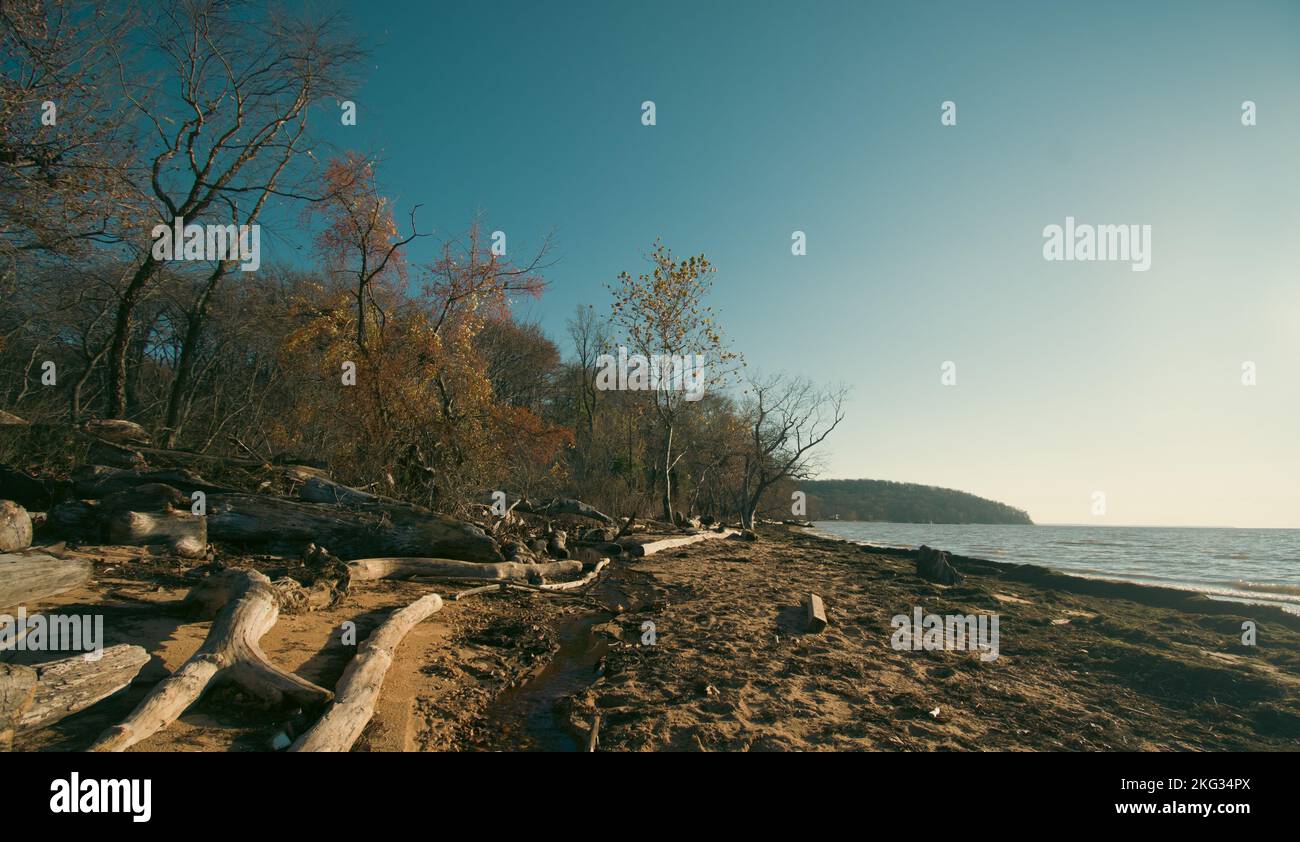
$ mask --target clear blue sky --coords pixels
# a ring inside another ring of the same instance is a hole
[[[356,97],[359,125],[325,132],[331,142],[378,155],[400,218],[417,201],[425,224],[453,234],[481,212],[487,230],[503,229],[516,256],[553,231],[559,264],[549,272],[550,291],[528,310],[561,342],[564,323],[579,302],[607,307],[605,284],[623,270],[638,271],[656,235],[679,253],[705,252],[718,268],[714,303],[734,344],[758,371],[787,370],[854,386],[848,421],[832,440],[825,476],[895,479],[959,488],[1026,508],[1038,522],[1300,527],[1300,3],[1024,3],[696,2],[371,3],[350,12],[375,53]],[[1152,269],[1140,274],[1119,263],[1046,263],[1042,229],[1070,215],[1084,222],[1152,225]],[[942,101],[957,102],[957,126],[939,125]],[[1241,126],[1241,102],[1257,102],[1258,126]],[[940,365],[949,359],[957,365],[957,386],[942,387]],[[808,233],[808,255],[790,255],[793,230]],[[642,101],[656,101],[658,125],[640,125]],[[1241,364],[1257,364],[1258,386],[1241,386]],[[1106,517],[1091,515],[1094,491],[1107,494]]]

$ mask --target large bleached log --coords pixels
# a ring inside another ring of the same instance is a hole
[[[27,554],[0,554],[0,609],[28,604],[71,589],[88,581],[93,570],[90,561],[83,559],[61,559],[41,553],[32,552]]]
[[[428,594],[415,602],[395,612],[362,644],[353,660],[346,669],[335,688],[335,701],[318,722],[291,746],[290,751],[333,752],[349,751],[371,718],[386,674],[393,660],[395,650],[410,629],[441,609],[443,604],[438,594]]]
[[[345,560],[378,556],[433,556],[493,562],[503,559],[495,541],[480,528],[447,516],[412,507],[392,506],[364,506],[346,510],[331,506],[244,494],[210,495],[208,502],[208,531],[210,540],[242,544],[276,546],[298,551],[312,543],[328,547],[333,554]]]
[[[688,545],[708,540],[724,539],[740,533],[736,530],[728,529],[717,532],[708,531],[695,534],[657,539],[648,541],[632,538],[621,538],[618,542],[629,555],[640,557],[670,549]]]
[[[479,563],[442,558],[412,557],[379,557],[355,560],[348,564],[351,580],[364,580],[408,578],[413,576],[516,581],[534,581],[538,579],[558,578],[579,575],[582,570],[582,562],[574,560],[535,564],[513,562]]]
[[[13,552],[25,549],[31,545],[32,535],[32,520],[26,509],[16,503],[9,500],[0,500],[0,552],[5,553]]]
[[[93,660],[82,654],[34,666],[36,682],[33,702],[18,720],[18,731],[33,730],[47,726],[88,707],[127,687],[151,657],[141,646],[119,644],[105,649]]]
[[[107,529],[109,540],[115,543],[131,545],[164,545],[174,554],[189,558],[200,558],[206,553],[207,543],[206,517],[180,512],[151,512],[117,511],[108,518]]]
[[[123,722],[109,729],[90,747],[94,751],[122,751],[159,731],[175,720],[214,683],[231,680],[253,695],[275,705],[287,699],[305,707],[321,705],[331,700],[333,693],[272,665],[261,650],[259,640],[278,620],[279,605],[274,587],[266,576],[253,570],[232,570],[194,587],[187,599],[190,604],[210,608],[223,603],[201,648],[171,675],[158,684]]]

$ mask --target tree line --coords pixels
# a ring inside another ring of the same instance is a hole
[[[471,219],[464,234],[438,243],[434,260],[415,261],[410,246],[433,235],[420,226],[417,207],[398,209],[384,193],[382,164],[365,150],[331,151],[312,132],[353,90],[367,51],[343,19],[214,0],[151,4],[35,0],[4,6],[0,35],[0,407],[33,422],[74,425],[93,418],[124,418],[145,426],[162,446],[269,460],[292,457],[325,461],[342,482],[462,515],[494,489],[527,496],[574,495],[613,513],[681,520],[696,514],[751,523],[764,510],[789,515],[789,483],[815,474],[817,449],[842,420],[846,392],[796,375],[751,376],[708,303],[714,268],[704,255],[677,256],[661,241],[609,285],[609,300],[577,309],[560,341],[513,315],[517,300],[545,294],[552,244],[517,262],[498,252]],[[264,223],[272,209],[314,244],[308,261],[241,272],[238,259],[159,260],[149,234],[159,224],[243,226]],[[669,383],[649,390],[603,389],[601,356],[621,349],[643,355],[701,355],[707,375],[703,394],[689,397]],[[0,460],[30,464],[39,454],[0,444]]]

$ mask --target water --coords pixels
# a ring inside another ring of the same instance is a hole
[[[861,543],[912,547],[925,544],[965,556],[1014,563],[1031,563],[1079,576],[1176,588],[1199,592],[1213,598],[1257,604],[1273,604],[1300,615],[1300,529],[1239,529],[1217,528],[916,524],[834,521],[817,522],[820,531]]]

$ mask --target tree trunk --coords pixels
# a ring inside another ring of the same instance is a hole
[[[663,520],[674,523],[671,497],[672,485],[671,475],[672,471],[672,460],[673,428],[670,424],[667,429],[664,457],[664,488],[662,500],[663,514]]]
[[[109,417],[124,418],[127,414],[127,354],[129,345],[131,320],[142,290],[153,276],[158,266],[151,252],[145,258],[124,291],[118,305],[112,337],[109,346],[108,385],[107,396]]]
[[[259,639],[274,626],[280,610],[275,588],[264,574],[250,570],[233,570],[197,585],[187,597],[187,603],[206,606],[222,605],[201,648],[168,678],[159,683],[123,722],[106,730],[89,750],[96,751],[122,751],[160,731],[174,721],[214,683],[231,680],[256,697],[277,705],[287,699],[306,707],[329,703],[334,694],[271,664],[260,648]]]
[[[168,448],[175,447],[184,421],[181,417],[185,394],[189,391],[198,354],[198,348],[208,316],[212,296],[226,272],[226,262],[220,261],[209,276],[196,304],[187,315],[187,325],[174,378],[169,391],[162,445]]]
[[[361,646],[336,685],[334,702],[317,723],[293,744],[289,751],[297,752],[348,751],[371,719],[385,676],[393,661],[395,650],[410,629],[441,609],[443,604],[438,594],[431,593],[392,614]]]

